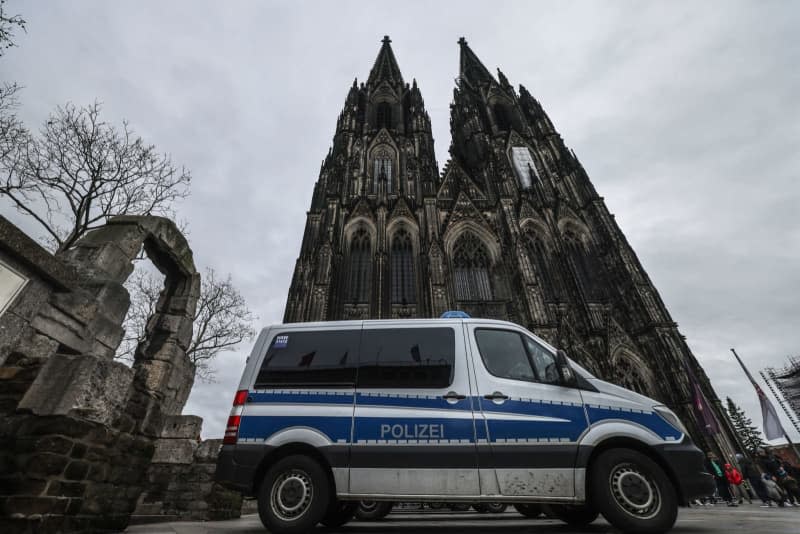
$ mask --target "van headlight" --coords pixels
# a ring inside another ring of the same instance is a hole
[[[688,431],[679,418],[672,410],[665,406],[661,405],[662,406],[655,406],[654,409],[657,414],[669,424],[682,432],[683,434],[688,435]]]

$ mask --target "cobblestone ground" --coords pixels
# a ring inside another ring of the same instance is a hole
[[[339,529],[317,529],[319,533],[378,534],[411,534],[435,532],[439,534],[473,534],[496,533],[502,534],[531,533],[549,533],[568,534],[580,532],[597,534],[618,532],[600,518],[588,528],[580,530],[571,529],[559,521],[542,519],[527,519],[513,512],[495,515],[471,513],[452,514],[448,513],[416,513],[402,512],[390,514],[383,521],[370,523],[354,521]],[[768,509],[746,504],[736,508],[721,506],[681,509],[677,523],[672,532],[678,534],[722,533],[737,532],[752,534],[798,534],[800,530],[800,508],[772,508]],[[134,526],[127,529],[125,533],[172,534],[253,534],[265,532],[257,516],[249,515],[237,520],[199,523],[184,522]]]

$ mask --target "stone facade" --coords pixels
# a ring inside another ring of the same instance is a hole
[[[72,248],[55,256],[48,253],[5,219],[0,216],[0,265],[4,270],[4,282],[15,276],[25,282],[9,302],[0,303],[0,532],[42,532],[118,530],[125,527],[147,482],[148,465],[159,448],[165,421],[180,414],[193,384],[195,368],[185,352],[191,339],[192,323],[201,283],[187,241],[171,220],[155,217],[116,217],[105,226],[89,233]],[[130,300],[123,284],[134,268],[132,262],[143,248],[148,258],[166,275],[165,287],[146,329],[146,339],[137,349],[132,369],[112,359],[124,333],[122,325]]]
[[[568,149],[539,102],[522,85],[517,92],[500,70],[492,76],[462,38],[460,45],[460,69],[451,106],[451,156],[440,175],[435,159],[430,121],[417,83],[405,83],[386,37],[366,83],[352,84],[337,123],[332,147],[324,161],[314,190],[285,311],[286,322],[368,318],[436,317],[446,310],[461,309],[475,316],[510,320],[525,326],[568,353],[595,374],[663,401],[683,417],[699,445],[728,457],[740,448],[708,379],[683,338],[639,260],[572,150]],[[723,428],[722,434],[709,435],[691,410],[696,381]]]

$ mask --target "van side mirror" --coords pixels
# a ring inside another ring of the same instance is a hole
[[[565,352],[559,349],[556,353],[556,361],[561,378],[562,384],[567,387],[577,387],[578,383],[577,377],[570,365]]]

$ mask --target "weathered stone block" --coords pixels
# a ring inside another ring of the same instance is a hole
[[[52,476],[61,474],[69,461],[67,457],[50,453],[40,453],[29,456],[26,466],[26,473],[31,475]]]
[[[0,494],[10,495],[14,494],[19,495],[29,495],[33,496],[40,495],[47,487],[47,480],[41,479],[35,479],[28,477],[23,478],[21,474],[17,473],[13,475],[0,477]]]
[[[93,482],[103,482],[107,481],[110,469],[108,465],[103,463],[91,464],[86,478]]]
[[[61,344],[79,353],[83,352],[89,347],[88,334],[83,323],[79,322],[73,317],[60,311],[48,304],[42,306],[40,313],[31,321],[31,326],[39,332],[57,341]]]
[[[132,378],[132,371],[121,363],[85,356],[71,356],[57,355],[48,360],[19,404],[19,409],[28,410],[37,415],[66,414],[79,415],[85,419],[106,425],[111,424],[117,413],[123,408]]]
[[[69,499],[61,497],[44,497],[22,496],[12,496],[7,498],[0,500],[0,515],[25,514],[23,515],[46,514],[59,514],[64,512],[68,504]]]
[[[189,415],[169,415],[164,417],[164,426],[161,433],[161,438],[181,438],[198,440],[200,436],[203,421],[201,417]]]
[[[87,445],[80,443],[75,443],[72,448],[70,452],[70,456],[75,459],[80,459],[84,457],[88,449]]]
[[[222,445],[222,439],[209,439],[203,441],[199,446],[195,454],[196,461],[199,463],[214,463],[215,466],[217,458]]]
[[[159,439],[156,443],[155,450],[152,459],[152,463],[183,464],[191,464],[194,457],[194,452],[197,446],[196,441],[191,439]]]
[[[89,471],[90,464],[86,462],[78,460],[74,460],[69,464],[64,472],[64,478],[68,480],[81,480],[85,479]]]
[[[83,497],[86,488],[86,484],[81,482],[70,482],[53,480],[50,483],[47,490],[47,495],[53,496],[72,497]]]

